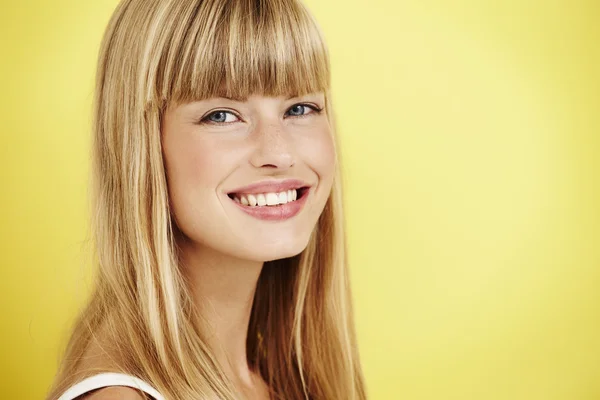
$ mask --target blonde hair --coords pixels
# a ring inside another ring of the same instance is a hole
[[[297,0],[123,0],[117,7],[106,30],[100,49],[94,105],[92,200],[92,235],[98,270],[90,300],[76,322],[49,398],[53,399],[78,380],[97,371],[82,366],[82,359],[95,339],[102,335],[103,353],[112,360],[111,371],[131,374],[152,383],[166,398],[180,400],[205,398],[234,399],[237,394],[208,347],[204,329],[179,266],[174,223],[171,217],[161,146],[160,122],[167,105],[221,96],[243,99],[255,93],[276,96],[324,91],[331,128],[336,131],[331,105],[329,55],[320,30],[307,9]],[[247,344],[248,363],[270,385],[272,399],[367,399],[355,336],[344,235],[340,174],[338,167],[330,196],[305,251],[294,257],[265,263],[258,282],[250,320]]]

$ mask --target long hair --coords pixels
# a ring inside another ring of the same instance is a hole
[[[329,54],[320,29],[308,11],[298,0],[123,0],[116,8],[103,38],[98,61],[93,113],[91,234],[97,271],[91,296],[75,323],[59,370],[48,398],[53,399],[78,380],[103,370],[127,373],[150,382],[168,399],[236,399],[236,392],[209,347],[201,317],[193,305],[189,288],[179,267],[175,224],[171,216],[161,144],[161,122],[166,106],[218,96],[244,99],[255,93],[275,96],[325,91],[327,114],[336,143],[335,124],[331,102]],[[364,400],[366,394],[356,341],[347,266],[339,162],[331,193],[305,250],[297,256],[265,263],[258,281],[251,314],[247,342],[248,363],[270,386],[272,399],[323,399]],[[111,366],[94,370],[82,367],[82,359],[93,341],[101,337],[103,354],[111,360]]]

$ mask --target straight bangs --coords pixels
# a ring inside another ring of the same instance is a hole
[[[327,92],[330,86],[329,56],[322,34],[315,20],[300,2],[277,0],[256,1],[204,0],[186,10],[173,10],[179,15],[171,33],[160,48],[165,49],[156,66],[156,82],[147,82],[149,88],[156,84],[155,101],[180,104],[215,97],[224,97],[242,101],[254,93],[268,96],[301,95],[322,91]]]

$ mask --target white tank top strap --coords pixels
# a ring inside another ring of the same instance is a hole
[[[138,378],[133,376],[121,373],[101,373],[89,377],[72,386],[59,397],[58,400],[72,400],[84,394],[97,389],[114,386],[124,386],[138,389],[151,396],[156,400],[165,400],[161,394],[149,384]]]

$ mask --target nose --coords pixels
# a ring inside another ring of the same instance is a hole
[[[295,161],[295,157],[292,144],[289,135],[281,125],[280,123],[272,122],[265,122],[256,126],[253,134],[255,142],[255,148],[251,156],[251,164],[258,168],[264,167],[282,169],[284,170],[294,165]]]

